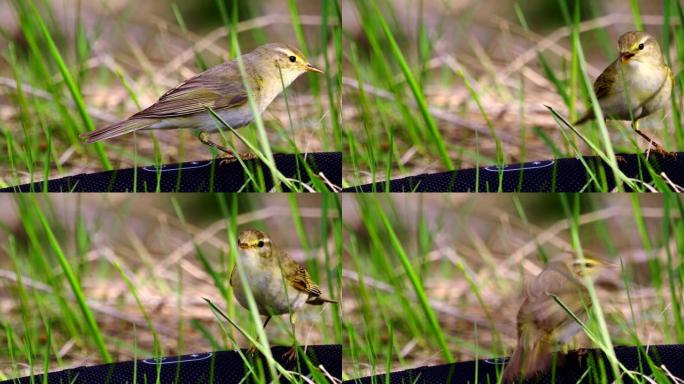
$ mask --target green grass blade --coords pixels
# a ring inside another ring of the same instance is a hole
[[[390,239],[390,243],[397,253],[400,259],[402,265],[411,283],[418,298],[419,303],[428,321],[428,324],[433,335],[440,347],[443,356],[447,362],[453,362],[454,358],[447,343],[436,316],[429,302],[421,281],[410,262],[401,242],[397,236],[383,209],[378,202],[377,211]]]
[[[52,37],[38,11],[32,2],[31,7],[35,15],[35,19],[48,45],[48,49],[50,53],[55,61],[77,107],[79,113],[88,131],[94,131],[95,127],[87,111],[83,98],[72,77]],[[95,149],[105,170],[111,170],[112,168],[101,143],[94,143]]]
[[[419,107],[419,110],[428,128],[443,163],[448,170],[453,170],[454,166],[447,151],[446,146],[438,129],[436,123],[429,110],[429,107],[423,93],[415,79],[401,51],[375,0],[373,4],[377,14],[377,18],[389,42],[391,50],[399,64],[403,74],[410,88]]]
[[[35,212],[39,219],[48,238],[49,243],[58,260],[62,270],[71,288],[83,316],[84,316],[89,333],[98,348],[100,355],[105,363],[110,363],[112,360],[106,346],[101,332],[90,309],[87,304],[82,288],[73,271],[65,255],[59,242],[55,236],[45,216],[36,201],[34,201]]]

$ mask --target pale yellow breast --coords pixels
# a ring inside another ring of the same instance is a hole
[[[259,313],[263,315],[278,315],[288,313],[296,310],[302,306],[306,299],[306,295],[298,291],[286,282],[278,266],[272,263],[265,263],[256,255],[246,254],[253,251],[246,251],[240,250],[240,266],[247,279],[247,283],[251,291],[257,306]],[[239,303],[245,308],[249,307],[244,287],[237,270],[232,277],[231,284],[234,290],[234,295]]]
[[[643,103],[652,97],[663,88],[665,82],[668,81],[668,71],[663,67],[656,64],[637,61],[631,61],[622,67],[627,80],[627,86],[631,96],[639,103]]]

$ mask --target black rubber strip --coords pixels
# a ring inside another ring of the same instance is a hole
[[[139,192],[239,192],[249,192],[257,190],[238,161],[222,165],[219,159],[162,165],[161,170],[154,166],[131,168],[87,174],[82,174],[49,180],[47,184],[47,192],[131,192],[135,190]],[[304,159],[314,174],[323,173],[328,182],[340,187],[342,183],[342,152],[323,152],[297,155],[287,154],[275,154],[274,158],[277,168],[285,177],[305,183],[311,181],[304,164]],[[263,178],[263,184],[268,192],[273,186],[270,169],[259,160],[251,160],[244,163],[257,180]],[[0,192],[42,192],[44,187],[43,181],[1,189]]]
[[[498,383],[497,378],[505,366],[507,358],[488,359],[450,364],[424,367],[361,378],[344,382],[351,384],[419,384],[461,383]],[[587,370],[590,366],[594,367],[602,365],[607,374],[607,383],[613,382],[610,365],[604,354],[596,350],[587,350],[583,353],[572,352],[557,361],[555,372],[549,372],[541,374],[525,383],[545,384],[549,383],[562,384],[587,383],[585,384],[604,383],[598,378],[602,375],[593,369]],[[643,373],[652,377],[652,373],[646,358],[646,350],[656,367],[664,365],[671,374],[684,380],[684,345],[661,345],[638,348],[634,347],[619,347],[615,348],[616,357],[627,369]],[[634,382],[624,375],[623,382],[628,383]],[[665,375],[665,371],[659,370],[660,374]]]
[[[234,384],[253,382],[244,379],[245,371],[242,357],[235,351],[220,351],[168,357],[159,360],[148,359],[77,368],[48,373],[47,383],[100,384],[142,383],[153,383],[158,382],[166,384],[176,383],[180,384],[193,383]],[[318,345],[306,347],[306,352],[315,367],[322,366],[327,373],[341,381],[342,369],[342,345]],[[281,357],[290,347],[272,347],[273,358],[286,369],[306,375],[310,374],[308,366],[303,362],[298,366],[297,361],[286,361]],[[28,377],[0,382],[0,384],[16,384],[43,383],[43,375],[35,375],[32,380]],[[271,380],[262,355],[254,359],[260,359],[267,382]],[[159,381],[156,380],[159,373]]]
[[[494,166],[430,174],[422,174],[399,179],[390,180],[389,184],[383,181],[344,189],[343,192],[383,192],[389,188],[389,192],[559,192],[595,192],[605,190],[611,191],[616,187],[611,168],[596,156],[586,156],[581,159],[567,158],[506,165],[502,167]],[[651,153],[648,159],[642,154],[619,154],[618,168],[628,177],[650,183],[653,179],[646,166],[647,160],[658,175],[663,171],[674,185],[684,187],[684,152],[667,156]],[[586,163],[592,171],[598,183],[594,183],[582,160]]]

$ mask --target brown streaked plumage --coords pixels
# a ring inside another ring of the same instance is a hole
[[[244,83],[248,83],[257,104],[258,113],[262,113],[275,98],[300,75],[307,71],[323,73],[311,65],[298,49],[287,44],[277,43],[263,45],[242,56],[246,75],[244,81],[240,73],[237,58],[211,68],[187,80],[164,94],[154,104],[124,120],[81,135],[86,143],[92,143],[140,130],[189,128],[201,131],[200,140],[204,143],[229,153],[231,151],[208,140],[207,134],[219,130],[207,109],[211,108],[218,114],[234,129],[247,125],[254,120],[248,101],[247,93]]]
[[[517,328],[518,340],[517,345],[503,373],[502,383],[512,383],[529,379],[539,373],[546,371],[551,365],[554,349],[558,344],[567,343],[581,329],[574,319],[555,301],[554,296],[567,306],[569,310],[581,319],[586,316],[587,309],[591,308],[591,303],[582,279],[585,272],[591,277],[595,277],[601,269],[610,264],[585,254],[585,260],[575,259],[566,254],[551,261],[539,275],[526,287],[525,296],[517,315]]]
[[[261,315],[266,316],[264,328],[272,316],[289,313],[291,324],[295,322],[295,312],[305,304],[312,305],[322,305],[326,303],[337,303],[337,301],[324,297],[318,285],[311,278],[307,270],[293,259],[285,252],[278,249],[264,232],[256,230],[245,230],[238,235],[238,242],[240,265],[248,278],[249,288],[254,298],[258,310]],[[239,303],[245,308],[249,308],[244,285],[233,269],[230,280],[234,295]],[[288,358],[293,358],[296,351],[295,346],[286,354]]]
[[[674,82],[673,74],[667,64],[656,39],[647,33],[636,31],[624,33],[619,39],[618,44],[619,57],[608,66],[595,81],[594,90],[605,118],[610,119],[632,121],[632,126],[636,133],[648,140],[660,152],[666,152],[662,147],[638,128],[638,120],[666,107],[669,101]],[[595,118],[594,111],[590,108],[585,113],[574,125],[582,124]]]

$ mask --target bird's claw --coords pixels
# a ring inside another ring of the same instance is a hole
[[[664,150],[661,147],[661,151],[658,151],[659,154],[664,157],[667,157],[675,159],[677,158],[677,154],[678,153]]]
[[[219,158],[219,165],[226,165],[234,162],[237,161],[237,157],[232,153],[223,152],[218,158]]]
[[[239,159],[235,154],[231,153],[223,152],[219,157],[219,165],[227,165],[235,162]],[[246,152],[239,155],[239,158],[243,161],[247,161],[256,159],[257,157],[254,153]]]
[[[282,355],[283,358],[288,362],[293,361],[297,354],[297,351],[296,346],[292,346],[289,350]]]
[[[664,157],[676,158],[677,157],[677,153],[675,152],[671,152],[666,150],[662,147],[661,146],[656,144],[653,150],[661,156]]]

